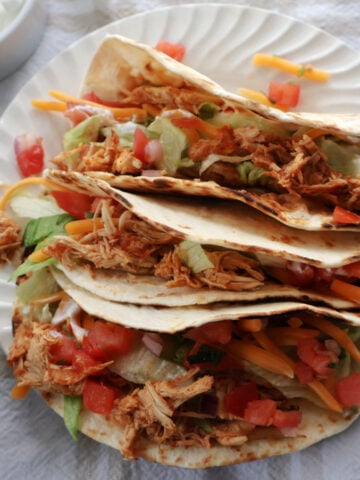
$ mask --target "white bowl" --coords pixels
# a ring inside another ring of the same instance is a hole
[[[32,54],[38,45],[43,34],[46,16],[45,13],[44,0],[24,0],[24,3],[14,19],[6,26],[4,30],[0,31],[0,80],[11,74],[23,64]]]

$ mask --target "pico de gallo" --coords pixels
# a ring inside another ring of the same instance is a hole
[[[135,329],[107,322],[84,311],[58,286],[49,272],[43,269],[30,275],[18,286],[18,300],[14,318],[15,335],[8,357],[17,381],[12,393],[13,398],[22,398],[32,386],[44,393],[63,394],[65,407],[65,424],[75,440],[82,412],[86,410],[105,416],[114,426],[130,432],[122,453],[129,458],[136,458],[136,445],[144,436],[161,443],[194,445],[209,448],[215,444],[239,446],[254,439],[273,439],[301,435],[303,416],[314,407],[327,410],[334,421],[343,416],[354,418],[360,404],[359,341],[359,328],[334,322],[330,319],[308,313],[287,314],[256,318],[246,318],[236,321],[217,321],[170,334]],[[41,291],[33,289],[34,281],[42,286]],[[155,395],[158,401],[152,404],[146,400]]]

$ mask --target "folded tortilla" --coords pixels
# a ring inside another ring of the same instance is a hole
[[[74,436],[74,425],[78,425],[79,430],[93,439],[117,449],[128,459],[144,458],[168,465],[196,468],[234,464],[297,451],[344,430],[357,418],[357,409],[342,408],[335,398],[333,406],[324,402],[309,385],[302,384],[296,379],[275,371],[271,363],[262,367],[236,350],[237,342],[254,342],[250,332],[237,330],[237,320],[263,319],[263,333],[273,326],[286,327],[290,318],[296,321],[306,312],[316,318],[338,319],[340,326],[342,321],[354,320],[350,314],[293,303],[260,303],[247,307],[225,304],[216,307],[170,308],[159,309],[107,302],[69,282],[62,274],[56,273],[55,278],[69,296],[63,298],[58,306],[54,302],[51,311],[53,316],[44,320],[46,308],[31,311],[19,302],[15,310],[15,337],[8,359],[13,368],[19,386],[29,386],[39,390],[47,403],[59,414],[65,417],[65,421]],[[79,351],[92,328],[83,324],[81,318],[89,320],[89,316],[103,325],[105,320],[132,328],[136,339],[129,352],[113,357],[104,363],[54,362],[51,351],[64,335],[77,342]],[[278,408],[299,410],[302,422],[296,427],[288,430],[273,426],[257,426],[236,415],[227,413],[223,396],[245,382],[255,382],[261,390],[263,398],[274,399]],[[218,372],[216,360],[194,360],[191,340],[201,327],[221,320],[229,327],[229,320],[233,320],[233,340],[224,344],[209,344],[215,353],[230,356],[239,363]],[[83,396],[84,382],[89,377],[103,385],[112,385],[121,390],[109,414],[96,414],[81,405],[79,419],[69,418],[64,409],[64,399]],[[188,361],[200,362],[186,366],[155,354],[146,345],[145,337],[167,342],[179,341],[179,335],[188,342]],[[338,365],[344,376],[351,374],[355,366],[345,368]]]
[[[102,139],[103,146],[91,146],[90,151],[83,143],[59,155],[54,161],[62,168],[86,171],[116,187],[131,191],[213,197],[240,201],[288,225],[305,230],[359,230],[358,219],[333,220],[334,207],[339,206],[353,212],[360,212],[359,185],[357,164],[360,152],[356,144],[360,135],[360,120],[358,115],[339,115],[286,112],[264,106],[246,98],[228,92],[213,81],[150,47],[120,36],[107,36],[96,52],[84,80],[82,94],[93,96],[100,101],[143,109],[146,119],[118,122],[109,120],[108,114],[98,139]],[[142,162],[133,154],[131,137],[136,121],[151,139],[160,139],[163,155],[161,159],[152,154],[151,161]],[[192,135],[180,129],[191,127]],[[195,123],[206,114],[209,118],[201,119],[201,126]]]
[[[346,310],[336,310],[329,307],[297,301],[276,301],[265,303],[256,302],[243,304],[237,302],[231,303],[220,302],[210,305],[197,305],[178,307],[168,307],[145,306],[128,303],[113,302],[105,299],[88,291],[71,282],[68,277],[58,270],[53,270],[54,277],[63,290],[82,308],[92,315],[108,321],[121,324],[131,328],[139,329],[144,328],[154,331],[166,333],[176,333],[186,328],[200,326],[206,323],[228,319],[233,320],[250,317],[266,317],[270,312],[274,315],[300,311],[311,312],[321,315],[328,316],[355,326],[360,326],[360,313]]]
[[[53,256],[58,260],[58,266],[72,281],[106,299],[119,302],[127,301],[132,303],[171,306],[192,305],[228,301],[250,302],[261,299],[287,298],[319,303],[341,309],[358,309],[357,303],[339,298],[323,284],[323,275],[347,275],[342,267],[360,259],[360,248],[356,232],[309,232],[292,229],[238,203],[186,200],[177,198],[141,196],[112,188],[105,182],[77,172],[67,173],[56,170],[47,170],[45,176],[61,188],[71,189],[113,202],[125,210],[107,229],[98,230],[94,222],[94,231],[75,236],[57,236],[45,249],[48,255]],[[307,284],[285,282],[278,272],[288,273],[291,265],[300,272],[305,269],[315,272],[314,281]],[[192,257],[204,265],[190,265],[184,257],[184,241],[195,250]],[[99,217],[105,222],[111,215],[106,208]],[[277,282],[277,278],[281,279],[282,285]]]

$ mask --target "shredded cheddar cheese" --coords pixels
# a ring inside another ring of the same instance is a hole
[[[292,62],[283,58],[279,56],[274,55],[270,55],[262,53],[256,53],[253,58],[253,63],[257,66],[268,67],[279,70],[285,73],[310,80],[318,82],[325,82],[329,79],[330,75],[329,73],[323,70],[317,69],[310,65],[303,65]]]

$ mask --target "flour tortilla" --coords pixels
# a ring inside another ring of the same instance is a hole
[[[299,406],[302,412],[302,421],[296,437],[251,440],[238,447],[216,445],[208,449],[201,447],[173,447],[165,444],[159,445],[147,438],[139,440],[136,450],[136,456],[167,465],[197,469],[215,466],[225,466],[298,451],[346,429],[359,416],[353,411],[341,415],[322,408],[304,399],[292,399],[292,404]],[[255,304],[248,306],[221,304],[214,307],[191,307],[157,308],[146,306],[141,307],[105,301],[71,283],[63,273],[56,271],[54,275],[57,282],[89,314],[130,327],[169,333],[175,333],[184,329],[201,325],[221,319],[229,319],[259,317],[304,310],[347,321],[360,325],[360,318],[348,312],[336,312],[326,308],[321,308],[293,302]],[[121,451],[125,446],[126,431],[111,423],[106,417],[83,410],[80,419],[79,430],[92,439]],[[43,394],[43,397],[50,407],[63,417],[63,396],[54,394]]]
[[[328,437],[332,436],[346,429],[357,417],[354,413],[347,418],[332,412],[325,410],[310,403],[305,400],[295,402],[293,399],[292,403],[297,403],[303,412],[302,421],[297,437],[288,437],[281,439],[253,440],[246,443],[239,447],[216,446],[209,449],[198,447],[171,447],[167,445],[158,445],[148,439],[144,439],[140,442],[137,451],[138,456],[156,462],[171,466],[200,469],[215,466],[222,466],[257,460],[266,457],[295,452],[305,448]],[[124,432],[110,423],[104,416],[94,414],[85,410],[82,413],[79,429],[82,433],[99,442],[121,451],[124,440]],[[62,395],[46,394],[42,397],[56,413],[63,416],[63,399]]]
[[[328,307],[293,301],[260,302],[245,304],[224,302],[207,305],[202,305],[171,307],[140,306],[134,304],[109,301],[74,284],[62,272],[54,269],[52,273],[56,281],[67,294],[87,312],[92,315],[114,323],[137,329],[142,329],[165,333],[175,333],[188,328],[197,327],[207,323],[223,320],[237,320],[243,318],[255,318],[291,312],[307,311],[330,317],[360,327],[360,313],[343,310],[336,310]]]
[[[96,52],[86,74],[81,90],[82,94],[92,92],[104,100],[121,102],[135,88],[141,85],[166,86],[191,89],[199,98],[203,95],[220,97],[224,103],[242,111],[249,111],[283,125],[321,128],[336,135],[345,136],[360,136],[360,116],[355,114],[329,114],[286,112],[260,104],[245,97],[228,92],[215,82],[185,65],[174,60],[149,46],[118,35],[107,36]],[[93,175],[105,179],[113,186],[132,191],[167,193],[172,192],[194,196],[209,196],[235,200],[247,204],[287,225],[306,230],[359,230],[360,225],[339,225],[332,222],[332,210],[318,205],[313,206],[299,198],[294,208],[286,210],[281,200],[270,199],[266,196],[250,192],[246,189],[232,189],[221,186],[214,182],[205,182],[197,180],[186,180],[165,176],[155,178],[109,175],[94,171]],[[205,100],[199,100],[200,104]]]
[[[317,293],[310,290],[302,290],[293,286],[283,285],[272,282],[266,282],[264,286],[258,289],[250,291],[238,291],[209,288],[196,289],[189,287],[180,287],[168,288],[165,281],[161,278],[148,275],[133,275],[126,272],[100,269],[96,269],[90,274],[88,270],[81,267],[66,268],[63,264],[53,268],[61,271],[72,283],[101,298],[112,302],[169,307],[178,307],[196,305],[206,305],[218,302],[238,302],[242,303],[261,302],[283,299],[290,299],[304,303],[320,304],[332,308],[341,310],[350,309],[358,309],[359,305],[333,296]]]
[[[87,71],[81,89],[82,94],[93,92],[103,100],[114,101],[121,101],[128,92],[141,85],[185,87],[194,91],[222,97],[227,101],[236,103],[242,110],[248,110],[258,113],[263,117],[291,125],[302,125],[325,129],[336,134],[360,136],[360,116],[356,114],[324,114],[305,112],[284,112],[278,109],[266,106],[241,95],[229,92],[211,79],[182,63],[176,61],[150,46],[120,35],[107,35],[95,53]]]
[[[64,187],[95,195],[112,197],[126,208],[155,227],[185,239],[200,243],[234,249],[277,258],[298,261],[322,268],[335,268],[360,260],[360,246],[359,237],[356,232],[312,232],[295,229],[279,223],[255,210],[250,209],[240,203],[210,199],[196,199],[161,196],[138,195],[110,187],[107,182],[75,172],[69,173],[56,170],[47,170],[44,176]]]

